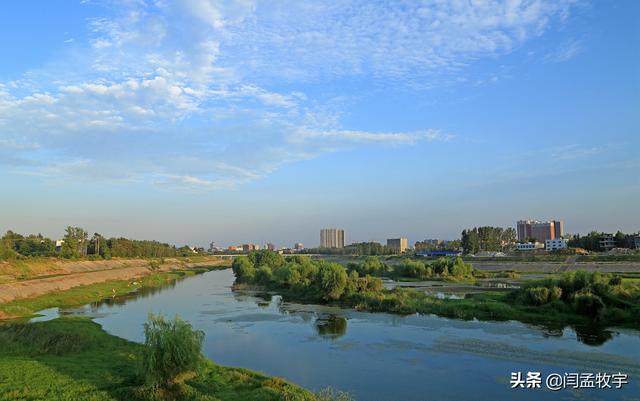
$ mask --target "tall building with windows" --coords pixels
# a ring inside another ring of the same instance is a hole
[[[345,239],[344,230],[342,229],[330,228],[320,229],[320,248],[344,248]]]
[[[553,221],[554,225],[554,233],[555,239],[561,239],[564,235],[564,222],[561,220],[555,220]]]
[[[547,240],[561,239],[564,234],[564,225],[563,221],[559,220],[548,221],[542,222],[534,220],[521,220],[517,222],[517,233],[518,241],[523,242],[527,242],[532,238],[539,242],[543,243]]]
[[[409,248],[408,245],[408,239],[406,238],[397,238],[393,239],[387,239],[387,246],[391,248],[395,251],[399,253],[401,253],[405,251]]]
[[[531,229],[531,224],[535,222],[536,221],[530,220],[521,220],[517,222],[517,237],[518,241],[523,242],[528,242],[529,240],[532,236]]]
[[[555,239],[555,230],[553,221],[548,221],[546,222],[538,222],[531,224],[531,237],[538,241],[543,243],[548,240],[552,240]]]

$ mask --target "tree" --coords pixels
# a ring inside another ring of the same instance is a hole
[[[380,275],[386,273],[386,266],[382,263],[378,257],[374,256],[367,257],[358,270],[360,274],[364,275],[368,274],[373,275]]]
[[[254,278],[256,272],[254,266],[251,261],[247,256],[240,256],[233,259],[232,268],[238,282],[251,282]]]
[[[478,252],[480,248],[480,242],[477,228],[470,230],[463,230],[461,237],[461,243],[463,250],[465,254],[470,254]]]
[[[319,265],[319,269],[317,275],[317,281],[324,300],[337,300],[341,297],[345,290],[348,278],[345,269],[339,264],[327,262],[321,262]]]
[[[174,319],[168,321],[161,315],[149,314],[148,320],[144,325],[145,340],[141,358],[140,373],[147,385],[154,387],[166,387],[178,382],[181,375],[190,372],[196,373],[202,361],[201,351],[204,338],[204,331],[194,330],[191,324],[181,319],[176,315]]]
[[[86,255],[86,248],[88,237],[88,233],[81,228],[68,226],[65,231],[64,241],[61,248],[61,256],[68,258],[77,258]]]

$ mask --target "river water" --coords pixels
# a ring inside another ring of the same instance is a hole
[[[161,289],[92,304],[81,308],[44,310],[38,321],[62,315],[91,316],[110,333],[138,342],[143,342],[143,325],[149,312],[171,316],[178,314],[206,333],[204,354],[219,364],[248,368],[284,378],[314,391],[328,386],[350,392],[358,400],[558,400],[624,400],[640,398],[640,331],[613,329],[595,334],[569,329],[552,331],[515,322],[460,321],[432,316],[403,316],[381,313],[366,313],[325,306],[285,303],[276,295],[267,298],[231,292],[234,275],[230,269],[190,277]],[[550,373],[627,373],[630,381],[620,389],[564,389],[554,392],[546,389],[543,381],[541,389],[510,389],[511,372],[541,372],[543,379]]]

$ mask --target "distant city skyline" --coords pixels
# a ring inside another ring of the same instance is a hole
[[[640,55],[638,50],[640,1],[533,0],[525,2],[399,2],[347,0],[342,2],[287,0],[281,2],[196,0],[180,2],[94,0],[38,3],[36,12],[32,2],[0,3],[0,183],[0,229],[60,238],[66,225],[79,226],[92,233],[202,246],[268,242],[291,248],[296,242],[317,247],[320,227],[344,227],[348,243],[406,237],[411,245],[426,238],[458,239],[463,229],[487,225],[515,228],[515,221],[529,217],[562,219],[567,233],[640,231]]]

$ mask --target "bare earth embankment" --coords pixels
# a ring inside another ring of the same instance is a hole
[[[226,261],[213,257],[199,257],[197,258],[165,258],[161,264],[159,260],[129,259],[69,261],[56,259],[50,259],[7,261],[0,262],[0,304],[19,299],[31,298],[56,291],[64,291],[75,287],[115,280],[128,280],[158,272],[189,269],[201,266],[210,266],[222,264]]]

